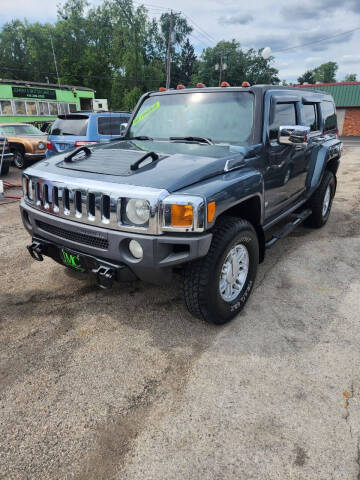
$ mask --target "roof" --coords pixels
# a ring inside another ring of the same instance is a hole
[[[18,80],[2,79],[0,77],[0,84],[15,85],[19,85],[35,87],[52,88],[60,89],[65,90],[74,90],[72,89],[87,91],[96,92],[93,89],[81,86],[61,85],[50,83],[33,82],[31,81]]]
[[[334,99],[336,107],[360,107],[360,82],[339,82],[337,83],[325,83],[309,84],[297,85],[297,88],[308,88],[310,89],[328,93],[332,95]]]

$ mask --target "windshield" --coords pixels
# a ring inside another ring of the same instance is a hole
[[[50,135],[62,135],[83,136],[87,136],[87,128],[89,119],[88,116],[79,115],[77,116],[69,116],[65,118],[57,118],[53,124],[51,130]]]
[[[4,125],[0,127],[0,129],[1,133],[5,135],[15,136],[30,135],[44,135],[44,133],[42,132],[34,126],[32,125]]]
[[[194,93],[152,96],[145,100],[132,123],[128,133],[128,137],[146,136],[155,139],[168,139],[172,137],[200,137],[210,139],[214,142],[241,143],[246,142],[252,132],[253,118],[253,95],[248,92],[199,92]]]

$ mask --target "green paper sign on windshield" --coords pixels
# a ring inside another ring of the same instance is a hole
[[[140,114],[137,115],[133,122],[133,126],[134,126],[145,118],[150,114],[157,110],[160,106],[160,102],[159,101],[155,101],[157,102],[147,108]]]

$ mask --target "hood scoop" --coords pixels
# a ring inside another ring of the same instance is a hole
[[[128,176],[133,174],[167,157],[168,156],[162,156],[154,152],[148,152],[128,150],[110,149],[93,149],[83,146],[66,156],[63,161],[59,162],[57,166],[65,169],[91,173],[97,173],[107,175],[111,175]]]

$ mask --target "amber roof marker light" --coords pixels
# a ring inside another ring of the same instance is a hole
[[[207,86],[203,83],[197,83],[196,86],[196,88],[204,88]]]
[[[230,84],[228,82],[224,81],[223,81],[220,86],[224,88],[226,87],[230,87]]]
[[[159,90],[159,92],[163,92],[167,90],[166,89],[165,87],[160,87]]]
[[[245,81],[243,81],[241,86],[244,87],[250,87],[251,86],[249,82]]]
[[[182,84],[178,84],[176,88],[178,90],[187,88]]]

